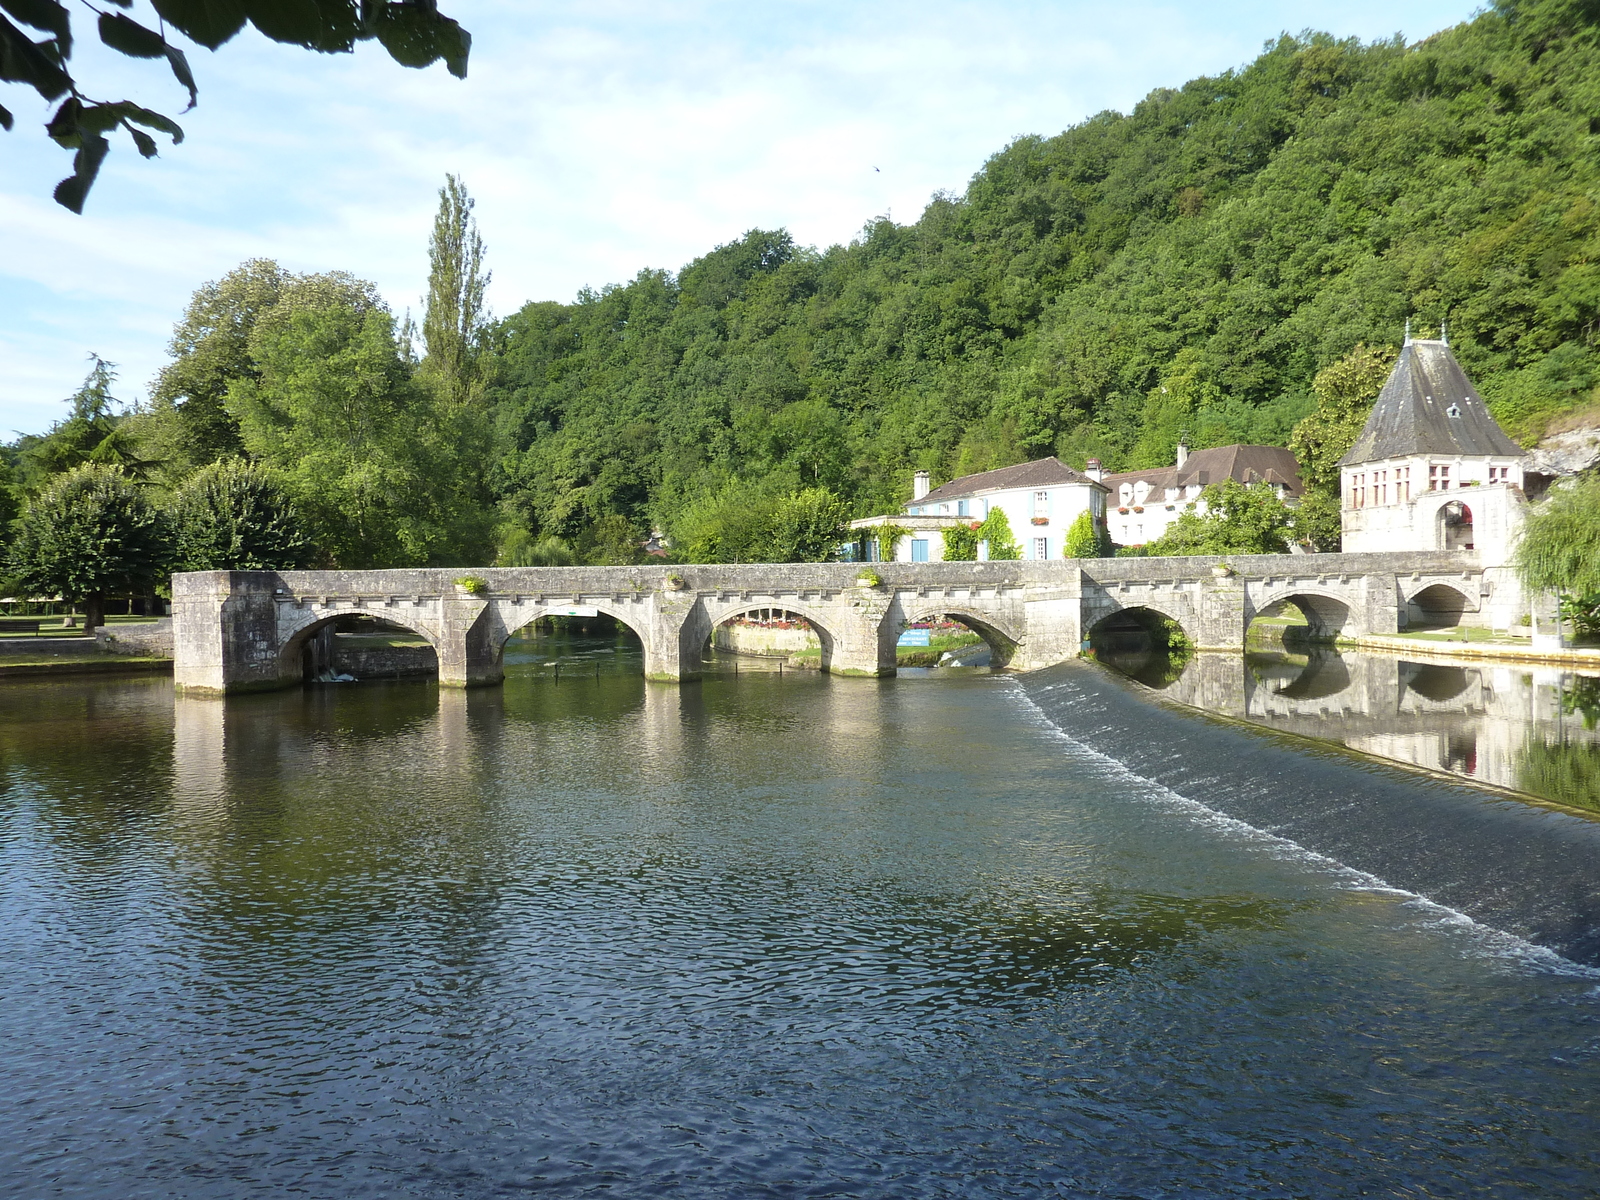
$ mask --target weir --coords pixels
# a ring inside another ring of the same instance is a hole
[[[888,676],[896,672],[895,642],[908,623],[943,614],[965,623],[989,643],[996,663],[1027,672],[1075,658],[1093,626],[1128,610],[1150,610],[1171,619],[1200,649],[1242,649],[1251,619],[1290,600],[1315,616],[1317,634],[1350,637],[1398,632],[1419,597],[1450,596],[1465,621],[1509,621],[1520,592],[1468,551],[1351,554],[922,563],[853,563],[320,571],[196,572],[173,575],[175,683],[184,692],[221,694],[284,687],[300,683],[307,643],[339,618],[362,614],[416,632],[434,646],[441,685],[473,688],[501,682],[503,650],[512,633],[538,619],[576,608],[610,616],[633,631],[643,644],[646,676],[674,683],[697,678],[710,632],[724,620],[756,608],[779,608],[804,616],[822,640],[822,669],[839,675]]]

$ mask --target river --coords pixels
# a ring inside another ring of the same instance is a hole
[[[163,680],[15,682],[0,690],[0,1033],[7,1051],[0,1103],[0,1186],[13,1197],[986,1196],[1162,1197],[1593,1196],[1600,1188],[1600,974],[1583,925],[1600,881],[1600,825],[1581,814],[1378,763],[1368,755],[1158,703],[1100,667],[1077,663],[1023,677],[947,669],[874,682],[721,666],[696,686],[647,686],[626,643],[569,641],[520,648],[503,688],[456,694],[423,682],[331,686],[216,702],[177,698]],[[1563,890],[1546,908],[1500,886],[1537,849]],[[1398,881],[1355,859],[1363,826],[1402,869],[1401,835],[1433,873]],[[1489,828],[1485,854],[1463,858],[1462,837]]]

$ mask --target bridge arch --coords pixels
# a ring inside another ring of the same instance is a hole
[[[563,614],[550,612],[553,607],[569,607],[534,603],[520,606],[503,605],[499,620],[488,633],[488,649],[492,651],[494,670],[503,674],[505,649],[512,636],[520,630],[547,616]],[[603,602],[590,602],[586,600],[584,606],[595,609],[598,614],[611,618],[635,636],[648,651],[648,641],[638,624],[638,615],[628,616],[620,606]],[[650,664],[646,661],[645,670],[649,672]],[[478,619],[482,622],[488,611]]]
[[[821,647],[820,668],[824,673],[830,670],[838,645],[838,632],[829,626],[835,623],[829,616],[819,616],[815,608],[802,601],[787,599],[764,599],[760,600],[741,600],[714,606],[704,604],[705,618],[703,631],[697,631],[693,651],[702,660],[717,628],[732,619],[761,610],[778,610],[803,618],[817,637]]]
[[[1166,634],[1163,623],[1170,623],[1193,644],[1197,641],[1192,631],[1186,627],[1181,616],[1162,605],[1142,602],[1138,604],[1122,606],[1102,615],[1085,630],[1085,637],[1093,641],[1099,636],[1140,631],[1148,635]]]
[[[998,668],[1007,666],[1025,639],[1007,622],[991,614],[982,613],[960,605],[929,603],[903,609],[898,628],[891,630],[896,641],[903,630],[916,622],[941,617],[953,619],[965,625],[980,637],[990,649],[992,666]]]
[[[316,672],[315,668],[331,666],[331,661],[323,663],[308,662],[308,655],[315,657],[315,643],[320,635],[333,631],[339,621],[359,618],[373,622],[386,629],[413,634],[425,640],[435,654],[435,671],[438,665],[439,644],[436,635],[421,622],[414,624],[399,620],[385,612],[379,613],[357,607],[329,612],[306,611],[285,630],[280,630],[281,643],[277,656],[277,672],[280,679],[287,681],[308,679]]]
[[[1086,622],[1084,637],[1090,637],[1093,632],[1127,614],[1135,622],[1146,620],[1137,614],[1147,612],[1165,619],[1177,627],[1193,645],[1203,644],[1194,625],[1196,621],[1196,615],[1184,605],[1168,603],[1165,596],[1157,594],[1137,596],[1136,603],[1120,604],[1113,593],[1107,596],[1113,606],[1110,611],[1103,611],[1091,621]]]
[[[1302,586],[1285,586],[1264,595],[1248,615],[1247,626],[1256,617],[1269,617],[1277,614],[1286,605],[1293,605],[1307,620],[1307,635],[1311,640],[1328,641],[1348,632],[1353,610],[1348,599],[1328,590]]]
[[[1477,598],[1455,584],[1437,581],[1416,584],[1403,590],[1409,625],[1454,627],[1461,624],[1463,613],[1478,610]]]

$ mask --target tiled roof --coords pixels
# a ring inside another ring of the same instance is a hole
[[[1366,422],[1352,449],[1341,460],[1342,465],[1378,461],[1415,454],[1442,454],[1520,456],[1525,452],[1500,429],[1444,340],[1419,340],[1406,343]]]
[[[1095,484],[1087,476],[1067,466],[1053,456],[959,478],[930,491],[926,496],[908,502],[917,506],[1002,490],[1042,488],[1067,484]]]
[[[1260,445],[1235,444],[1189,452],[1183,467],[1173,466],[1107,475],[1103,483],[1114,490],[1122,483],[1145,482],[1152,492],[1160,492],[1172,487],[1203,486],[1231,478],[1243,483],[1265,482],[1283,485],[1290,496],[1299,496],[1304,490],[1297,461],[1286,448]]]

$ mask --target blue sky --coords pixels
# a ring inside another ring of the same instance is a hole
[[[1367,40],[1399,34],[1412,41],[1468,18],[1479,5],[1445,0],[1197,4],[1119,3],[756,3],[605,0],[581,4],[440,0],[475,35],[469,79],[398,67],[371,43],[352,55],[317,56],[246,33],[216,52],[191,50],[201,104],[181,118],[188,140],[148,162],[118,142],[81,218],[55,206],[49,193],[70,162],[38,129],[47,109],[17,86],[0,86],[18,124],[0,147],[0,438],[47,429],[84,376],[90,350],[119,363],[119,398],[141,400],[191,291],[250,257],[273,257],[294,271],[344,269],[375,281],[396,311],[419,307],[426,280],[426,240],[444,173],[460,173],[474,196],[493,274],[489,304],[503,314],[531,299],[569,300],[580,288],[628,279],[643,267],[673,268],[752,227],[787,227],[802,244],[846,242],[874,215],[913,220],[936,190],[960,191],[985,158],[1022,133],[1052,134],[1106,108],[1125,111],[1149,90],[1247,62],[1277,33],[1313,28]],[[178,113],[185,97],[156,67],[102,51],[85,23],[76,60],[96,92]]]

